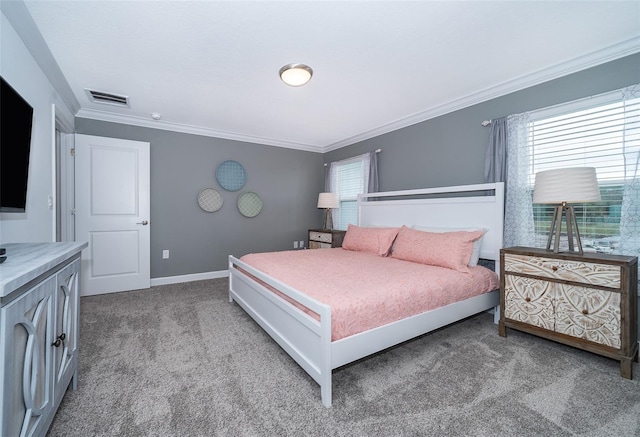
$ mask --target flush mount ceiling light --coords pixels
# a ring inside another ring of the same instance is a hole
[[[313,71],[310,67],[304,64],[293,63],[284,66],[280,69],[279,74],[284,83],[288,85],[296,87],[301,86],[307,83],[312,77]]]

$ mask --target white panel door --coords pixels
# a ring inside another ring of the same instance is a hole
[[[76,241],[88,241],[88,247],[82,252],[81,284],[81,295],[90,295],[137,289],[150,288],[150,146],[149,142],[142,142],[77,134],[75,143],[76,231]]]

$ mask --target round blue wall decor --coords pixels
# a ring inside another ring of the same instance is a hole
[[[228,160],[221,163],[216,170],[216,179],[220,185],[220,186],[229,191],[236,191],[242,188],[246,182],[246,172],[242,165],[236,161]]]

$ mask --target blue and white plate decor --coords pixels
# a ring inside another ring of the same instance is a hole
[[[246,172],[242,165],[236,161],[228,160],[221,163],[216,170],[216,179],[222,188],[229,191],[236,191],[241,189],[245,185],[247,177]]]
[[[198,203],[201,208],[202,209],[207,212],[213,212],[218,211],[222,207],[223,203],[223,198],[221,194],[216,189],[212,188],[204,188],[198,195]]]
[[[260,212],[263,206],[262,201],[260,197],[257,193],[253,192],[246,192],[239,196],[238,201],[238,208],[240,212],[243,216],[251,218],[257,216]]]

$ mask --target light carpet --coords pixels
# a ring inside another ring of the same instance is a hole
[[[634,381],[621,378],[618,362],[510,329],[503,339],[488,313],[478,315],[333,371],[333,406],[328,409],[321,405],[319,386],[236,304],[229,303],[227,278],[155,287],[151,289],[81,298],[79,389],[67,392],[50,429],[49,436],[514,436],[640,436],[640,376],[638,364],[634,363]]]

